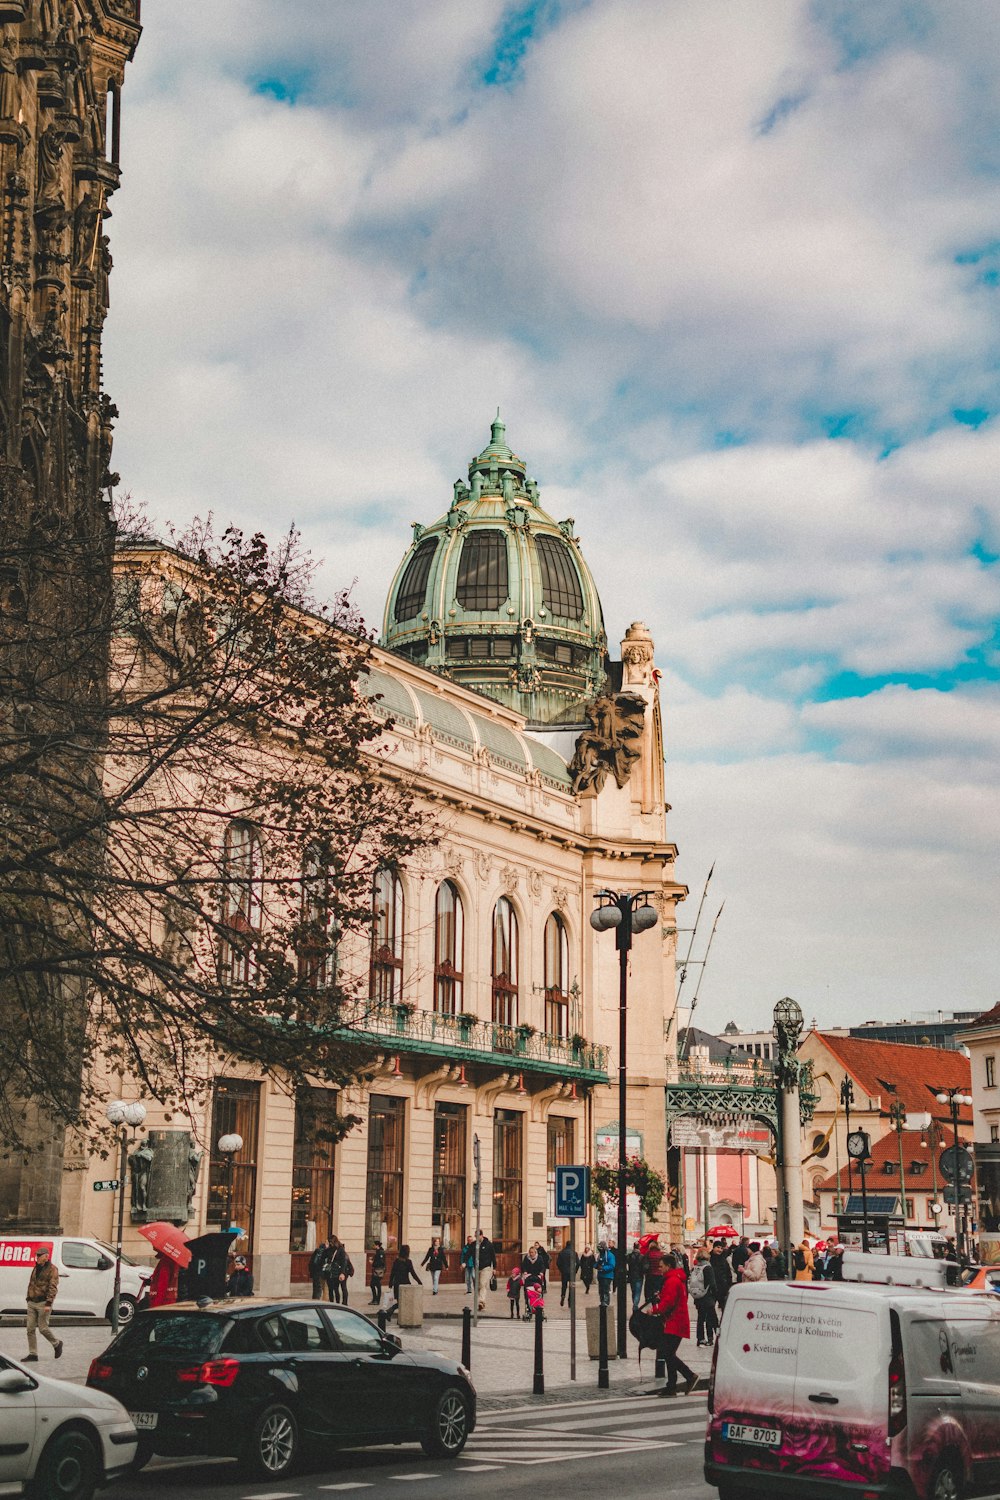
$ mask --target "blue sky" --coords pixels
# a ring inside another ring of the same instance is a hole
[[[698,887],[713,859],[726,908],[701,997],[706,1022],[762,1022],[784,992],[825,1023],[994,1002],[998,838],[1000,461],[1000,8],[901,1],[549,0],[506,6],[499,0],[231,0],[224,8],[175,0],[168,16],[152,7],[124,100],[125,185],[114,201],[115,298],[107,338],[107,380],[122,409],[114,467],[157,518],[206,512],[274,530],[294,520],[305,530],[331,590],[349,579],[373,622],[413,521],[438,515],[499,404],[552,512],[576,517],[615,639],[638,614],[652,627],[664,676],[669,792],[683,878]]]

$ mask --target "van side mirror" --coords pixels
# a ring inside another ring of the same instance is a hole
[[[106,1256],[102,1255],[99,1259],[97,1265],[97,1269],[100,1271],[106,1271],[112,1268],[114,1264],[114,1261]]]
[[[0,1371],[0,1394],[7,1394],[11,1395],[24,1393],[37,1388],[37,1383],[30,1375],[18,1369],[11,1368]]]

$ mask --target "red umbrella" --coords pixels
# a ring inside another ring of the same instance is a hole
[[[720,1225],[709,1229],[709,1237],[714,1238],[738,1238],[737,1230],[731,1225]]]
[[[189,1267],[192,1257],[191,1252],[186,1246],[187,1237],[182,1229],[166,1221],[156,1221],[139,1227],[139,1233],[147,1239],[156,1251],[182,1268]]]

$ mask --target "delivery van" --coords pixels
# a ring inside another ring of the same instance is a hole
[[[796,1283],[737,1284],[731,1290],[714,1354],[705,1453],[705,1479],[718,1488],[720,1500],[761,1500],[764,1495],[809,1500],[851,1495],[863,1500],[958,1500],[967,1493],[1000,1487],[1000,1303],[993,1294],[884,1284]]]
[[[59,1291],[53,1307],[53,1316],[72,1314],[102,1319],[111,1317],[115,1275],[115,1250],[97,1240],[84,1237],[40,1236],[8,1234],[0,1236],[0,1312],[21,1314],[25,1311],[27,1287],[38,1248],[47,1248],[60,1276]],[[151,1271],[122,1256],[119,1321],[128,1322],[145,1296]]]

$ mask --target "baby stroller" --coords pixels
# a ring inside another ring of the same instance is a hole
[[[533,1277],[524,1281],[524,1289],[526,1306],[523,1316],[524,1321],[531,1321],[538,1310],[542,1311],[544,1320],[544,1298],[541,1278]]]

